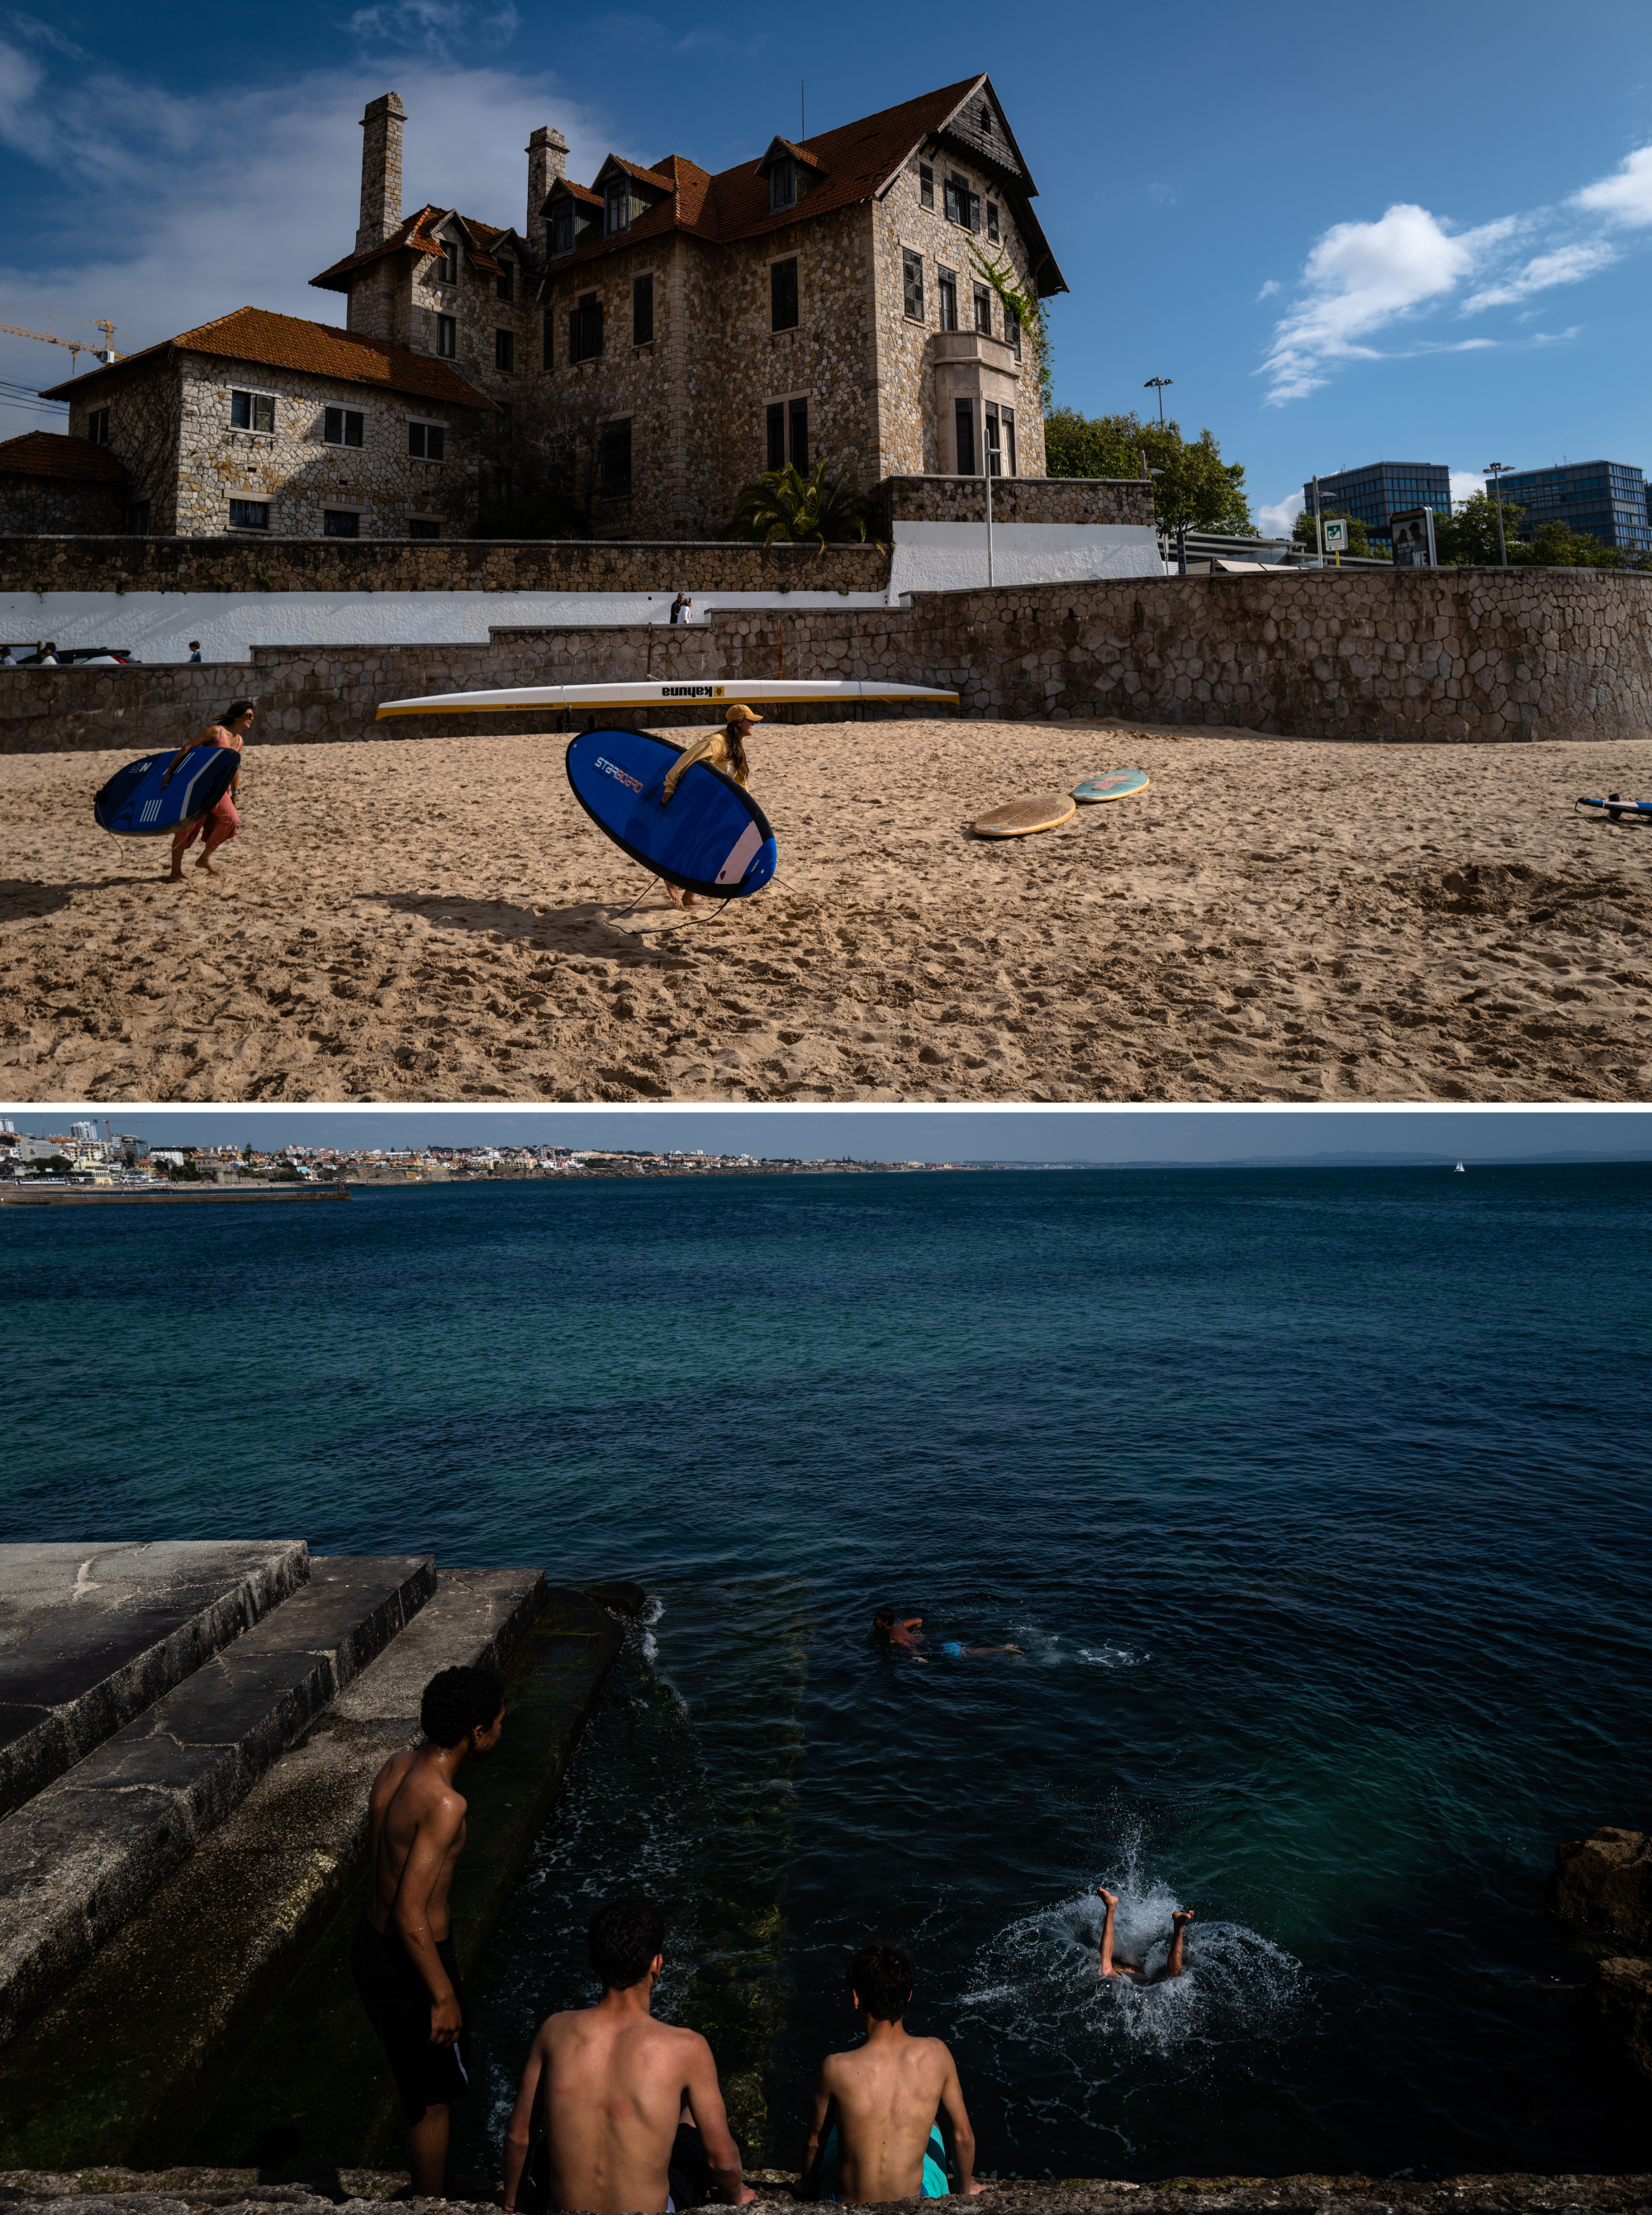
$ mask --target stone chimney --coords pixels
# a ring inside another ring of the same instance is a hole
[[[547,226],[542,210],[553,183],[566,175],[567,144],[562,133],[553,126],[541,126],[532,132],[527,150],[529,159],[526,237],[536,255],[542,260],[547,253]]]
[[[402,127],[407,117],[398,94],[393,91],[370,103],[361,121],[364,132],[360,217],[355,250],[359,255],[381,245],[400,228],[401,221],[402,177]]]

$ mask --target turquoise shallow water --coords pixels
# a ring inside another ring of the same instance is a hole
[[[7,1347],[0,1537],[298,1532],[318,1551],[428,1547],[450,1562],[545,1560],[560,1576],[637,1575],[656,1600],[618,1672],[476,1996],[487,2028],[487,2095],[469,2123],[480,2151],[532,2021],[583,1997],[582,1920],[603,1892],[646,1881],[667,1905],[675,1940],[664,2002],[714,2031],[731,2075],[755,2066],[769,2153],[785,2160],[821,2047],[851,2031],[838,1986],[846,1951],[871,1928],[907,1936],[921,1958],[914,2024],[952,2040],[988,2168],[1024,2173],[1624,2167],[1647,2157],[1623,2101],[1576,2056],[1569,2014],[1581,1966],[1545,1917],[1554,1840],[1648,1813],[1648,1452],[1638,1380],[1652,1346],[1652,1169],[1083,1173],[434,1188],[211,1223],[90,1212],[0,1219]],[[1162,1943],[1172,1904],[1196,1909],[1187,1979],[1167,1991],[1098,1989],[1089,1886],[1117,1879],[1134,1940]],[[935,1638],[1019,1644],[1021,1656],[915,1665],[878,1654],[866,1627],[885,1598],[924,1611]]]

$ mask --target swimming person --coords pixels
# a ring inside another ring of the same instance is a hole
[[[721,770],[744,788],[749,783],[749,764],[745,747],[752,726],[764,720],[745,703],[734,703],[726,709],[724,730],[708,734],[684,750],[666,774],[662,804],[669,804],[680,781],[690,766],[703,761]],[[694,904],[697,895],[665,878],[667,891],[675,904],[686,909]]]
[[[450,1930],[448,1899],[456,1863],[466,1843],[466,1803],[454,1788],[454,1776],[467,1758],[485,1758],[499,1742],[505,1699],[501,1679],[491,1670],[455,1666],[437,1673],[425,1687],[419,1715],[425,1744],[391,1758],[375,1779],[370,1798],[371,1896],[352,1937],[350,1964],[360,1996],[390,2065],[405,2112],[414,2197],[444,2196],[451,2103],[469,2091],[469,2056],[462,1991]]]
[[[849,1997],[865,2037],[860,2047],[826,2056],[814,2091],[802,2194],[853,2204],[947,2196],[950,2191],[938,2114],[944,2115],[951,2137],[959,2194],[974,2196],[985,2187],[972,2176],[976,2146],[953,2059],[942,2040],[909,2035],[902,2019],[913,1995],[914,1959],[905,1947],[876,1940],[860,1948],[847,1968]]]
[[[921,1660],[927,1659],[917,1651],[924,1641],[922,1616],[896,1617],[892,1609],[880,1609],[874,1616],[873,1630],[889,1642]],[[1013,1644],[991,1647],[968,1647],[957,1641],[942,1641],[936,1650],[950,1659],[1006,1654],[1019,1654],[1022,1649]]]
[[[632,1896],[599,1908],[588,1927],[588,1960],[603,1991],[596,2004],[547,2017],[534,2039],[505,2136],[502,2205],[505,2215],[517,2210],[537,2119],[543,2119],[548,2157],[548,2207],[597,2215],[666,2215],[717,2198],[731,2206],[747,2206],[757,2196],[743,2181],[740,2151],[730,2132],[712,2050],[701,2034],[652,2018],[652,1996],[664,1966],[664,1924],[654,1902]]]
[[[232,801],[239,788],[239,769],[229,790],[196,823],[179,827],[173,839],[169,883],[183,880],[183,856],[202,829],[206,832],[203,850],[195,866],[213,875],[223,874],[213,866],[210,856],[217,847],[238,835],[239,818]],[[229,703],[222,723],[204,727],[179,749],[161,780],[163,789],[190,750],[200,746],[217,745],[241,752],[255,716],[254,703],[242,699]]]
[[[1173,1936],[1166,1967],[1156,1976],[1148,1976],[1145,1963],[1116,1962],[1113,1955],[1115,1922],[1118,1895],[1098,1885],[1096,1893],[1105,1902],[1105,1917],[1098,1960],[1098,1974],[1101,1979],[1121,1978],[1139,1985],[1154,1985],[1175,1979],[1184,1974],[1184,1947],[1185,1926],[1194,1919],[1194,1911],[1177,1910],[1172,1914]]]

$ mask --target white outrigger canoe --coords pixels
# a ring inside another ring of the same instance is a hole
[[[376,721],[404,715],[520,710],[544,708],[563,712],[588,713],[608,709],[681,708],[706,702],[715,717],[718,703],[731,699],[750,704],[833,702],[850,704],[858,702],[960,703],[957,690],[860,679],[750,679],[694,682],[662,680],[542,686],[457,693],[389,702],[377,706]]]

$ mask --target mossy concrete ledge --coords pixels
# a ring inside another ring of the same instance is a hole
[[[621,1612],[578,1592],[548,1590],[541,1570],[441,1570],[425,1604],[43,2013],[0,2052],[0,2165],[82,2175],[88,2163],[154,2164],[174,2157],[298,2167],[351,2158],[351,2144],[388,2143],[394,2127],[389,2080],[349,1980],[346,1948],[365,1886],[366,1803],[371,1776],[391,1752],[417,1740],[419,1697],[431,1674],[451,1665],[504,1667],[510,1712],[499,1752],[463,1779],[472,1823],[452,1906],[462,1962],[474,1966],[548,1813],[569,1752],[624,1640]],[[639,1587],[608,1588],[607,1599],[641,1605]]]
[[[1652,2175],[1468,2175],[1428,2182],[1318,2175],[1207,2178],[1184,2176],[1142,2185],[1107,2179],[994,2181],[970,2206],[982,2215],[1172,2215],[1172,2211],[1288,2211],[1294,2215],[1562,2215],[1588,2209],[1594,2215],[1639,2215],[1652,2209]],[[64,2199],[95,2196],[114,2215],[199,2215],[199,2211],[291,2207],[305,2215],[327,2215],[337,2207],[368,2215],[393,2198],[413,2215],[496,2215],[496,2202],[404,2199],[406,2172],[334,2169],[294,2182],[267,2181],[257,2169],[178,2169],[147,2174],[122,2169],[62,2173],[0,2172],[0,2206],[62,2215]],[[759,2193],[752,2214],[797,2206],[789,2175],[758,2170],[749,2178]],[[927,2203],[910,2200],[872,2206],[865,2215],[907,2215]]]

